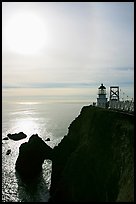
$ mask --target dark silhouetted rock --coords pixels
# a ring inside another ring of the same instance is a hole
[[[19,133],[11,134],[6,135],[10,138],[10,139],[15,140],[15,141],[23,139],[27,137],[27,135],[22,132]]]
[[[8,149],[6,153],[6,155],[9,155],[11,153],[11,149]]]
[[[64,137],[60,143],[53,149],[52,168],[51,185],[50,192],[51,196],[49,202],[115,202],[134,202],[134,130],[134,117],[130,115],[120,113],[96,107],[88,106],[83,108],[80,114],[70,125],[68,135]]]
[[[9,138],[8,137],[4,137],[3,140],[8,140]]]
[[[36,176],[40,173],[42,169],[42,165],[45,159],[52,159],[52,148],[47,145],[37,134],[33,135],[29,138],[29,141],[22,144],[21,145],[19,149],[19,155],[16,162],[16,166],[15,167],[18,172],[23,178],[30,179]]]
[[[50,141],[50,138],[48,138],[44,141]]]

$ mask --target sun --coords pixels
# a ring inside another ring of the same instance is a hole
[[[17,12],[14,14],[12,16],[9,20],[7,24],[6,35],[7,44],[10,50],[15,52],[17,53],[26,54],[30,54],[37,53],[45,46],[46,42],[46,34],[45,25],[42,18],[35,14],[36,13],[23,11],[21,12]]]

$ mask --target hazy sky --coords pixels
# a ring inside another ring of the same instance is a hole
[[[108,86],[113,85],[128,87],[130,95],[133,95],[134,77],[134,3],[130,2],[100,2],[95,3],[87,2],[69,2],[65,3],[55,2],[2,2],[2,74],[3,86],[43,86],[47,83],[50,83],[50,86],[62,83],[66,83],[66,85],[64,86],[72,84],[83,85],[99,84],[103,83]]]

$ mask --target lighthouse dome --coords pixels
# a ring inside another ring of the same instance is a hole
[[[97,89],[106,89],[106,88],[103,84],[103,82],[100,87]]]

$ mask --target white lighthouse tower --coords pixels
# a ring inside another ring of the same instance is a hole
[[[107,103],[106,92],[106,88],[102,83],[101,85],[98,89],[98,93],[97,104],[98,107],[106,108]]]

